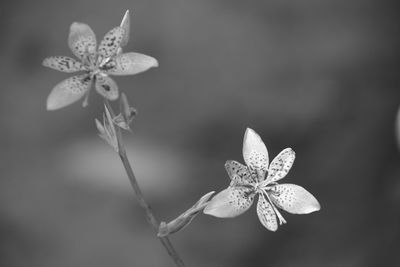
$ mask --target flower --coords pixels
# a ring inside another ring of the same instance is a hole
[[[64,56],[56,56],[45,58],[42,65],[62,72],[71,73],[82,71],[83,73],[69,78],[57,84],[53,89],[47,99],[47,110],[53,110],[60,109],[77,101],[86,95],[83,106],[86,106],[88,102],[88,96],[93,83],[95,84],[96,91],[105,98],[109,100],[116,100],[119,96],[118,86],[113,79],[108,76],[113,75],[133,75],[147,70],[152,67],[157,67],[158,63],[156,59],[146,55],[134,52],[122,53],[122,47],[128,42],[129,36],[129,11],[127,11],[122,21],[120,26],[114,28],[107,33],[101,41],[98,47],[96,37],[93,31],[87,24],[76,22],[71,24],[69,33],[68,44],[72,52],[79,60]]]
[[[269,165],[269,161],[267,148],[258,134],[254,130],[247,128],[244,138],[243,147],[243,156],[247,167],[238,162],[230,160],[226,162],[225,167],[231,180],[229,187],[217,194],[213,198],[204,210],[204,213],[218,217],[223,218],[235,217],[243,213],[250,208],[256,195],[258,195],[257,212],[258,217],[263,226],[272,231],[278,230],[278,219],[280,225],[286,223],[278,208],[294,214],[307,214],[316,211],[320,209],[320,204],[313,195],[300,186],[292,184],[279,184],[276,182],[285,177],[294,163],[295,153],[291,148],[287,148],[280,152]]]

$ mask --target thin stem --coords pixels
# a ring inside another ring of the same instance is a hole
[[[125,148],[123,141],[122,134],[120,127],[115,127],[118,143],[118,152],[135,194],[137,200],[140,206],[144,209],[145,213],[146,219],[155,231],[158,234],[159,224],[150,206],[146,201],[141,190],[127,156]],[[163,237],[158,237],[160,241],[167,251],[170,256],[178,267],[185,267],[184,263],[175,249],[167,236]],[[113,118],[115,115],[111,106],[107,100],[105,103],[110,112]]]

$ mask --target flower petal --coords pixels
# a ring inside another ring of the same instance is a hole
[[[228,174],[231,179],[236,179],[240,178],[247,177],[250,173],[247,167],[244,165],[236,161],[232,160],[227,160],[224,166]]]
[[[68,43],[71,50],[75,56],[82,60],[84,59],[86,54],[88,53],[90,54],[95,52],[97,44],[95,34],[91,28],[86,24],[77,22],[71,23]]]
[[[100,43],[98,50],[99,56],[100,54],[103,58],[107,58],[116,54],[119,47],[120,47],[124,34],[124,29],[120,27],[115,27],[106,34],[103,39]]]
[[[273,187],[271,192],[269,195],[274,204],[280,208],[290,213],[297,214],[307,214],[316,211],[320,210],[320,205],[316,198],[310,193],[302,187],[294,184],[280,184]]]
[[[128,43],[130,35],[130,13],[128,9],[125,13],[120,25],[121,28],[124,29],[124,32],[120,47],[121,46],[122,47],[126,45]]]
[[[253,130],[247,127],[245,134],[243,144],[243,156],[245,161],[248,166],[256,170],[259,174],[260,180],[263,180],[269,163],[268,152],[266,147],[264,143],[258,134]]]
[[[49,57],[44,59],[42,64],[46,67],[57,70],[62,72],[71,73],[79,71],[84,70],[84,68],[82,64],[74,59],[69,57],[63,56],[52,56],[54,57]]]
[[[153,67],[158,67],[158,61],[154,58],[143,54],[132,52],[127,53],[123,53],[118,55],[113,59],[115,64],[114,68],[110,69],[107,73],[114,75],[132,75],[140,73],[145,71]]]
[[[92,81],[86,74],[82,74],[84,75],[79,75],[71,77],[61,82],[54,87],[47,99],[47,110],[54,110],[62,108],[75,102],[82,98],[89,89],[91,87]]]
[[[273,159],[273,160],[270,165],[268,171],[268,175],[266,180],[267,182],[268,183],[277,181],[285,177],[291,168],[294,162],[295,158],[295,153],[291,148],[287,148],[283,150]]]
[[[262,225],[271,231],[276,231],[278,228],[278,224],[276,215],[271,204],[265,199],[264,195],[260,194],[259,193],[259,197],[257,205],[257,214],[260,221]]]
[[[254,194],[248,188],[240,187],[229,187],[215,195],[209,203],[205,208],[203,212],[206,214],[222,218],[230,218],[235,217],[243,213],[249,209],[253,202],[254,198]]]
[[[111,100],[115,100],[118,99],[119,94],[118,87],[114,80],[110,77],[101,75],[97,75],[96,78],[96,84],[95,82],[96,91],[100,94],[107,99]]]

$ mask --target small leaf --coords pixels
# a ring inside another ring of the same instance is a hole
[[[103,139],[117,152],[119,151],[118,142],[116,132],[111,115],[107,107],[105,105],[105,114],[103,114],[103,126],[96,118],[95,120],[96,126],[99,132],[99,136]]]

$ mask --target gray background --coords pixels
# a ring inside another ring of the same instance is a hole
[[[251,1],[182,0],[104,1],[13,1],[0,2],[0,76],[2,80],[0,94],[0,173],[0,266],[86,266],[174,266],[150,229],[132,195],[127,178],[117,157],[96,135],[94,118],[101,116],[102,104],[98,94],[91,93],[89,108],[84,109],[78,104],[53,112],[45,111],[45,100],[53,86],[70,75],[41,67],[42,58],[53,55],[72,55],[67,46],[69,25],[75,20],[89,24],[100,38],[111,28],[118,25],[126,8],[132,11],[131,40],[126,49],[152,55],[160,61],[160,67],[137,76],[119,77],[115,79],[139,112],[131,135],[126,135],[128,152],[144,192],[159,218],[168,221],[190,206],[205,192],[224,189],[230,181],[223,167],[225,160],[233,159],[243,162],[241,150],[245,127],[251,127],[261,135],[273,157],[285,147],[292,147],[297,153],[296,162],[284,182],[299,184],[314,194],[323,206],[320,212],[302,216],[282,213],[289,223],[274,233],[265,230],[258,221],[254,206],[245,214],[234,219],[222,219],[201,215],[188,227],[171,238],[188,266],[297,266],[399,266],[400,227],[400,159],[394,136],[394,122],[399,102],[399,24],[396,1],[361,0]]]

